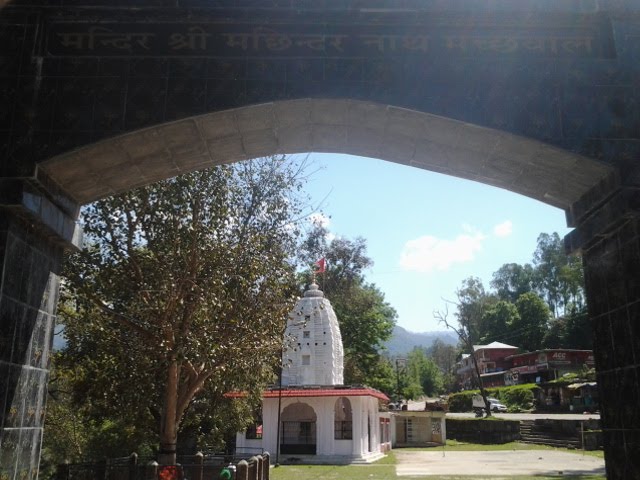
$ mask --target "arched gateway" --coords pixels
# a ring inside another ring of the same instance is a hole
[[[277,152],[326,151],[365,155],[477,180],[527,195],[565,210],[573,231],[567,238],[568,249],[583,252],[589,312],[594,326],[608,477],[640,478],[640,418],[636,413],[640,395],[640,220],[640,95],[640,4],[635,0],[566,0],[562,2],[473,0],[135,0],[115,2],[106,0],[0,1],[0,459],[0,475],[12,478],[34,477],[38,464],[50,344],[62,251],[78,241],[74,224],[79,205],[119,191],[209,165]]]

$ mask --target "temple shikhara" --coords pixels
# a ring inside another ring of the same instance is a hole
[[[314,282],[308,289],[289,315],[284,342],[282,384],[268,389],[263,393],[262,416],[253,428],[237,433],[236,446],[237,451],[265,450],[285,461],[291,457],[303,458],[306,462],[327,463],[369,462],[380,458],[391,446],[390,415],[383,406],[390,400],[381,391],[361,386],[343,384],[343,346],[338,321],[331,304]]]

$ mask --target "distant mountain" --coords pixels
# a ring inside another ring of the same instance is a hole
[[[405,355],[416,346],[429,348],[435,340],[439,339],[446,344],[455,345],[458,343],[458,337],[453,331],[438,331],[417,333],[409,331],[401,327],[396,325],[391,338],[385,344],[389,356]]]

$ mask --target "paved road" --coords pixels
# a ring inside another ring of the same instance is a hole
[[[544,418],[554,419],[577,420],[600,419],[600,414],[564,414],[542,413],[533,414],[525,413],[491,413],[498,418],[502,418],[512,420],[532,420]],[[447,418],[474,418],[475,414],[471,412],[457,413],[448,412],[446,415]]]
[[[400,476],[437,475],[448,476],[471,475],[477,477],[494,479],[518,475],[605,475],[605,465],[603,459],[579,453],[572,453],[549,450],[505,451],[449,451],[445,453],[434,448],[432,451],[405,451],[398,449],[394,450],[397,460],[396,475]]]

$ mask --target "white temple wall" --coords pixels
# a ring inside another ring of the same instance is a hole
[[[370,445],[371,447],[370,452],[380,452],[380,418],[378,410],[378,400],[372,397],[368,397],[366,398],[369,415],[371,438]]]
[[[325,397],[281,398],[281,412],[289,405],[297,403],[303,403],[312,407],[317,417],[316,424],[316,455],[340,455],[361,457],[380,451],[380,415],[378,411],[378,401],[373,397],[348,397],[352,407],[352,440],[336,440],[334,435],[335,403],[338,397]],[[243,432],[237,433],[237,447],[260,447],[272,454],[275,458],[277,447],[278,419],[278,398],[264,398],[263,403],[263,440],[246,440]],[[367,436],[369,430],[371,435],[371,451],[369,451],[369,440]]]
[[[278,398],[265,398],[263,401],[263,448],[271,454],[273,459],[275,458],[277,447],[278,423]]]

